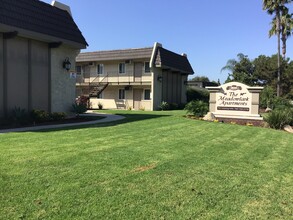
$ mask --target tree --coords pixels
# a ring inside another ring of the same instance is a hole
[[[257,85],[264,86],[269,85],[275,88],[276,88],[276,78],[278,69],[277,64],[277,55],[274,55],[271,57],[263,55],[260,55],[260,56],[255,59],[254,58],[253,64],[255,68],[254,69],[254,74],[257,79]]]
[[[278,57],[277,62],[278,66],[277,83],[277,96],[280,96],[280,81],[281,77],[280,64],[280,44],[281,24],[281,14],[285,9],[285,4],[287,4],[291,2],[291,0],[263,0],[263,9],[266,10],[267,10],[268,14],[272,15],[275,14],[275,18],[274,16],[273,21],[275,20],[275,22],[272,22],[272,25],[276,24],[275,25],[275,34],[277,35],[278,43]]]
[[[283,96],[287,98],[292,100],[293,98],[293,61],[288,62],[289,60],[288,58],[287,60],[286,67],[284,72],[282,80],[283,80],[282,83],[281,89],[282,87],[282,92]]]
[[[241,53],[237,54],[238,60],[234,59],[232,59],[228,60],[226,66],[224,66],[220,71],[227,70],[231,71],[226,81],[226,83],[232,81],[236,81],[249,85],[255,85],[257,80],[254,76],[253,74],[254,72],[254,68],[253,64],[247,56]]]
[[[210,82],[209,78],[205,76],[197,76],[191,79],[191,81],[208,82]]]
[[[228,69],[231,71],[226,81],[226,82],[236,81],[244,83],[248,85],[271,86],[269,87],[274,88],[274,94],[277,94],[276,90],[277,86],[277,81],[278,67],[277,62],[278,56],[277,54],[270,56],[261,55],[256,58],[252,60],[242,54],[238,54],[238,59],[232,59],[228,60],[227,65],[221,69]],[[281,77],[280,90],[282,97],[287,98],[293,98],[293,62],[288,58],[284,59],[283,57],[280,57],[280,70],[282,73]]]
[[[280,22],[280,27],[282,46],[282,55],[285,60],[286,54],[286,46],[287,40],[291,35],[291,34],[293,27],[293,21],[292,14],[287,13],[289,12],[288,8],[284,6],[282,9],[281,13]],[[272,26],[270,31],[269,32],[269,37],[270,37],[277,34],[277,24],[276,17],[274,17],[272,22],[271,23]]]
[[[246,57],[244,54],[240,53],[237,54],[238,61],[235,59],[229,59],[226,64],[221,70],[221,72],[225,70],[227,70],[233,72],[236,64],[237,64],[237,62],[242,60],[245,56]]]

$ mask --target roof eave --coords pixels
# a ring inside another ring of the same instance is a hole
[[[48,43],[54,42],[58,42],[62,41],[63,44],[70,46],[77,49],[85,49],[88,45],[86,41],[85,44],[84,44],[77,42],[72,41],[65,39],[52,36],[36,32],[24,29],[17,27],[7,25],[3,24],[0,23],[0,32],[4,32],[2,33],[8,32],[12,32],[17,31],[19,36],[36,40],[42,41]]]
[[[156,67],[159,68],[165,69],[169,69],[176,72],[179,72],[184,75],[190,75],[194,74],[194,72],[190,72],[183,70],[168,66],[159,64],[155,64]]]

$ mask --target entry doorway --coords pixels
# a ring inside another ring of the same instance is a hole
[[[141,106],[142,95],[143,93],[143,89],[133,89],[133,106],[135,110],[139,110]]]

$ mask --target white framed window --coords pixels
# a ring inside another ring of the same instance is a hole
[[[97,74],[99,75],[104,74],[104,65],[102,64],[97,64],[96,69],[97,67]]]
[[[119,97],[118,95],[119,100],[125,99],[125,89],[119,89]]]
[[[151,100],[151,90],[149,89],[145,89],[144,92],[144,100]]]
[[[102,92],[97,95],[97,99],[103,99],[103,92]]]
[[[124,74],[125,72],[125,63],[119,63],[119,74]]]
[[[146,73],[150,73],[150,62],[145,62],[144,65],[144,72]]]

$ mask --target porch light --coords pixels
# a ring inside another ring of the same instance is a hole
[[[63,68],[67,70],[68,72],[71,68],[71,62],[70,62],[68,57],[66,57],[66,58],[63,62]]]

